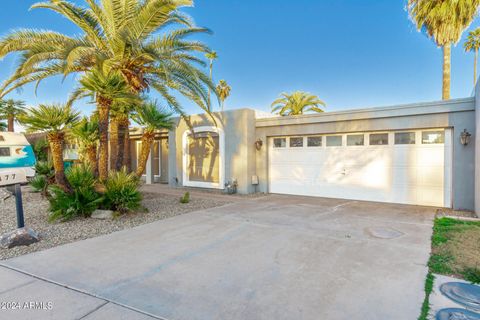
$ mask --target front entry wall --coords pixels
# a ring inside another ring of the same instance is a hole
[[[190,135],[188,137],[188,175],[190,181],[214,183],[219,184],[219,174],[220,176],[219,167],[220,157],[219,135],[214,132],[202,132],[204,133],[199,133],[194,136]]]
[[[451,207],[451,164],[452,150],[450,129],[432,129],[419,131],[377,132],[303,136],[273,137],[268,140],[269,174],[269,192],[274,193],[327,197],[445,207]]]

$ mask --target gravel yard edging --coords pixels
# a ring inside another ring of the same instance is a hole
[[[18,247],[10,249],[0,249],[0,260],[6,259],[34,252],[77,241],[111,233],[190,212],[221,206],[230,202],[226,200],[222,201],[217,199],[197,198],[193,196],[190,202],[186,204],[181,204],[178,197],[173,195],[153,193],[143,193],[144,198],[141,204],[149,211],[126,214],[112,220],[101,220],[89,218],[77,218],[70,221],[53,223],[48,222],[48,200],[42,199],[39,193],[24,192],[23,199],[25,218],[25,225],[39,233],[41,240],[37,243],[27,246]],[[16,230],[16,223],[15,200],[13,196],[4,201],[0,201],[0,234]]]

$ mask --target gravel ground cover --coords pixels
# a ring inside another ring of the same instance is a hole
[[[6,259],[25,254],[46,249],[60,245],[134,227],[143,224],[198,210],[206,209],[226,204],[228,200],[209,199],[192,197],[188,204],[180,204],[178,196],[160,194],[144,193],[143,205],[149,211],[127,214],[111,220],[100,220],[88,218],[78,218],[67,222],[49,223],[47,218],[48,202],[36,193],[24,192],[23,198],[25,217],[25,225],[40,233],[41,241],[32,245],[7,249],[0,249],[0,260]],[[12,231],[16,228],[16,221],[15,200],[13,196],[4,201],[0,200],[0,234]]]

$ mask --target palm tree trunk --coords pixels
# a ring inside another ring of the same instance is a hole
[[[477,67],[478,53],[478,49],[475,49],[474,62],[474,90],[476,85],[477,79]]]
[[[130,135],[129,126],[130,122],[127,117],[126,123],[126,127],[124,143],[124,147],[123,166],[127,169],[127,173],[132,171],[131,166],[131,146]]]
[[[10,116],[12,115],[8,116],[7,121],[8,122],[7,127],[8,132],[14,132],[14,116]]]
[[[450,43],[443,45],[443,75],[442,96],[442,100],[446,100],[450,99],[450,93],[451,71],[451,43]]]
[[[208,110],[211,111],[211,90],[209,86],[208,91]],[[210,80],[213,81],[213,77],[212,73],[213,69],[213,60],[211,60],[210,63]]]
[[[97,167],[97,149],[96,145],[90,145],[86,150],[86,154],[87,160],[92,169],[93,172],[96,173],[98,168]]]
[[[110,122],[110,133],[109,138],[110,150],[110,168],[112,169],[116,169],[116,165],[119,148],[119,122],[118,118],[112,118]]]
[[[124,118],[122,117],[119,122],[118,129],[118,141],[117,154],[116,161],[114,165],[115,170],[121,170],[124,161],[125,139],[126,131],[128,128],[128,118]]]
[[[55,182],[66,192],[71,192],[71,187],[65,175],[63,158],[64,142],[64,133],[60,133],[56,132],[57,133],[51,133],[48,135],[48,139],[52,156],[52,160],[54,168],[55,174]]]
[[[142,136],[142,140],[141,138],[142,143],[141,152],[140,151],[139,161],[136,173],[137,176],[140,177],[142,176],[144,171],[145,171],[146,166],[150,152],[151,146],[154,140],[155,135],[154,131],[146,131]]]
[[[99,179],[102,181],[106,180],[108,173],[108,163],[109,159],[108,142],[108,138],[109,116],[110,108],[112,101],[104,98],[100,96],[97,96],[97,103],[99,122],[99,146],[98,173]]]

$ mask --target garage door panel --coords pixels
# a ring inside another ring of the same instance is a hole
[[[351,199],[424,205],[443,206],[445,202],[443,197],[450,194],[451,188],[446,181],[445,157],[451,155],[451,148],[448,144],[450,139],[446,138],[447,149],[443,144],[421,144],[419,139],[421,132],[417,131],[417,144],[399,145],[393,144],[394,133],[390,134],[390,144],[379,146],[364,146],[320,147],[308,148],[305,143],[304,147],[292,148],[287,147],[283,148],[272,148],[271,139],[269,143],[269,192],[278,193]]]

